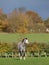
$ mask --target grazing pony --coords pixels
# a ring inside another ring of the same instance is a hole
[[[25,61],[25,54],[26,48],[26,44],[28,44],[28,40],[29,39],[26,38],[22,39],[22,41],[18,43],[18,46],[19,56],[21,60],[23,58]]]

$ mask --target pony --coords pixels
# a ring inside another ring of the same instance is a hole
[[[25,56],[26,48],[26,44],[28,44],[29,43],[27,38],[24,38],[24,40],[23,38],[21,42],[18,42],[18,50],[20,59],[22,59],[22,57],[25,61]]]

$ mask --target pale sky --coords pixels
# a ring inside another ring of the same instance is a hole
[[[47,19],[49,16],[49,0],[0,0],[0,8],[2,8],[4,13],[8,13],[12,11],[14,8],[25,7],[26,7],[27,10],[31,10],[37,12],[43,19]]]

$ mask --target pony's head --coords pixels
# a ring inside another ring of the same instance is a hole
[[[26,38],[25,38],[21,41],[27,44],[29,43],[28,39]]]

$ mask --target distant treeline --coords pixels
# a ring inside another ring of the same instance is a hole
[[[38,14],[39,13],[37,13],[33,11],[28,10],[30,11],[26,11],[26,9],[24,8],[20,8],[18,9],[14,9],[11,13],[7,14],[3,13],[1,9],[0,14],[0,32],[14,33],[31,33],[35,32],[33,33],[40,32],[38,33],[42,32],[42,33],[46,32],[47,27],[49,30],[49,17],[48,19],[44,21]]]

